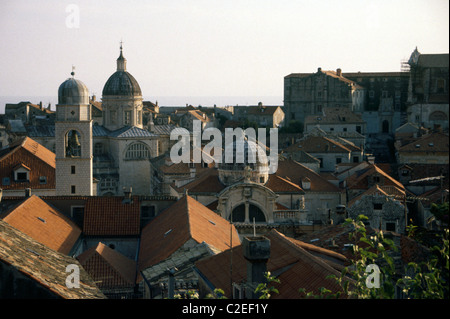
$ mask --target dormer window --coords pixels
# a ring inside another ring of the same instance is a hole
[[[20,164],[14,168],[14,178],[16,182],[25,182],[29,181],[30,173],[31,169],[24,165],[25,164]]]

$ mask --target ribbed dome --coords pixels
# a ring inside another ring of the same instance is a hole
[[[131,74],[126,71],[126,60],[123,55],[122,46],[121,44],[120,49],[120,54],[117,60],[117,71],[113,74],[110,77],[105,84],[102,94],[104,96],[142,96],[141,90],[139,85],[135,78]]]
[[[58,90],[58,104],[67,104],[71,105],[84,104],[89,104],[89,92],[85,84],[79,80],[73,78],[69,78],[61,84]]]
[[[117,71],[113,74],[112,74],[105,84],[102,93],[103,96],[115,96],[119,95],[126,96],[141,96],[142,94],[139,84],[136,80],[131,74],[126,71]]]

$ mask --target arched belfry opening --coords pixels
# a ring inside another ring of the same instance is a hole
[[[66,135],[65,138],[65,156],[68,157],[81,157],[81,135],[78,131],[74,130],[69,130]]]

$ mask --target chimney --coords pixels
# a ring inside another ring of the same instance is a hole
[[[123,188],[124,194],[124,198],[122,202],[124,204],[131,204],[132,202],[132,187],[129,187],[129,189],[126,189],[125,187]]]
[[[248,236],[243,238],[243,253],[244,257],[247,261],[247,289],[246,294],[247,298],[254,299],[260,298],[254,292],[258,285],[266,281],[265,274],[267,271],[267,262],[270,256],[270,240],[263,236]]]
[[[25,191],[25,198],[27,198],[31,197],[31,188],[26,188]]]
[[[340,76],[342,75],[342,71],[339,67],[336,71],[337,76],[341,77]]]
[[[318,73],[322,72],[322,70],[320,66],[318,69]]]
[[[40,110],[41,109],[42,110],[43,109],[43,105],[41,100],[39,103]]]
[[[96,95],[93,95],[92,97],[92,101],[95,102],[96,100]]]
[[[368,156],[367,160],[369,164],[373,164],[371,165],[375,164],[375,156]]]

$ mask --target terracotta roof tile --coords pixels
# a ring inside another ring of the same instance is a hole
[[[57,210],[35,195],[32,195],[17,206],[3,215],[3,220],[14,227],[33,238],[35,240],[61,253],[68,254],[78,239],[81,233],[81,229],[71,220]]]
[[[303,165],[293,160],[289,159],[283,159],[278,161],[278,169],[276,175],[288,180],[298,185],[301,185],[301,181],[306,178],[310,179],[311,185],[310,191],[315,192],[342,192],[339,188],[325,179],[315,172]]]
[[[81,254],[77,258],[83,267],[97,283],[98,287],[103,289],[112,288],[119,288],[134,287],[135,283],[136,269],[136,262],[124,256],[118,252],[106,246],[101,242],[96,246],[92,247]]]
[[[271,174],[265,186],[272,190],[273,192],[278,193],[284,192],[289,193],[298,193],[303,194],[305,193],[303,189],[298,185],[286,179],[275,174]]]
[[[356,172],[350,176],[346,179],[347,183],[349,189],[368,189],[369,185],[368,178],[374,174],[378,174],[384,177],[384,182],[383,186],[389,186],[389,185],[398,187],[399,189],[404,190],[404,186],[398,181],[381,169],[374,164],[369,164],[369,166],[361,170]]]
[[[84,213],[84,222],[83,231],[85,235],[96,236],[138,236],[140,233],[140,203],[137,196],[133,196],[131,202],[127,203],[124,202],[125,197],[115,196],[113,197],[91,197],[87,198]]]
[[[55,154],[29,137],[25,137],[23,140],[10,144],[7,148],[0,150],[0,178],[8,177],[11,181],[9,185],[5,184],[1,185],[3,189],[22,189],[26,188],[39,189],[55,189]],[[24,165],[30,172],[29,181],[23,182],[16,182],[13,175],[14,169],[18,167],[18,165]],[[40,179],[41,175],[46,177],[46,182],[42,183]]]
[[[338,142],[329,138],[322,136],[309,136],[288,147],[283,151],[288,152],[293,152],[298,150],[307,152],[311,154],[318,153],[348,153],[352,151],[349,148]]]
[[[266,236],[270,241],[270,257],[267,263],[267,269],[281,281],[280,284],[273,284],[281,293],[271,295],[275,299],[297,299],[301,297],[297,289],[304,288],[308,291],[313,291],[317,292],[319,288],[324,287],[337,292],[340,288],[333,279],[327,279],[326,277],[331,274],[338,275],[341,273],[325,261],[325,256],[334,258],[337,260],[345,260],[345,257],[325,249],[318,250],[293,239],[286,237],[274,229]],[[196,262],[196,266],[200,273],[216,288],[223,289],[227,297],[231,297],[230,282],[230,249],[224,252],[214,256],[208,257]],[[247,263],[243,255],[242,245],[233,249],[232,282],[239,283],[246,281]]]
[[[92,279],[82,267],[77,260],[64,254],[59,253],[38,242],[15,228],[9,225],[4,221],[0,219],[0,261],[7,267],[12,267],[36,283],[36,285],[50,292],[55,296],[66,299],[105,299],[104,295],[97,287]],[[66,287],[66,281],[68,274],[66,267],[72,264],[80,267],[80,287],[75,289]]]
[[[139,256],[139,269],[142,270],[158,263],[168,258],[177,250],[185,244],[188,240],[192,239],[198,243],[204,242],[218,250],[222,251],[229,248],[230,240],[230,227],[233,227],[233,246],[240,245],[239,236],[235,228],[227,221],[189,196],[184,196],[175,203],[160,214],[142,229],[141,244]]]

